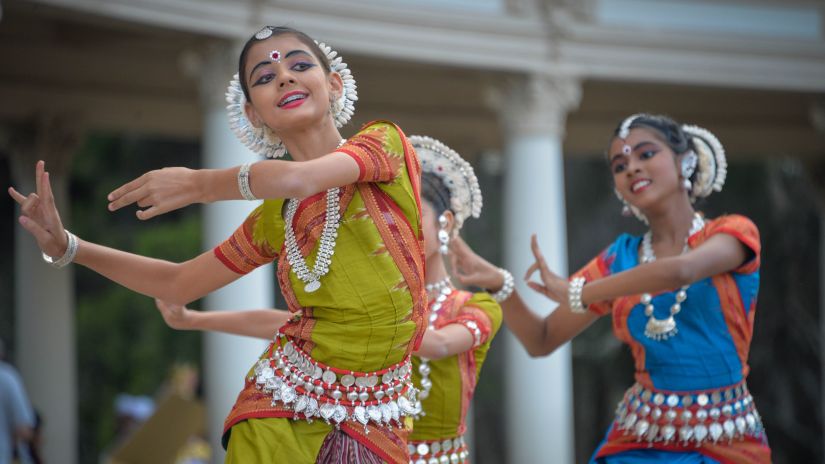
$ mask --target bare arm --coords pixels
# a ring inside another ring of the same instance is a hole
[[[109,209],[113,211],[133,203],[144,209],[137,212],[137,217],[144,220],[191,204],[243,199],[238,188],[237,177],[240,167],[196,170],[177,167],[151,171],[111,192],[108,197],[110,202]],[[327,189],[357,182],[360,170],[357,162],[344,152],[334,152],[309,161],[268,160],[256,163],[251,166],[249,180],[252,193],[259,198],[304,198]]]
[[[659,259],[652,263],[645,264],[587,283],[582,294],[582,301],[586,304],[614,299],[620,297],[671,290],[711,276],[732,271],[743,264],[748,256],[745,246],[736,238],[727,234],[718,234],[713,236],[699,246],[682,255]],[[568,299],[568,281],[549,270],[534,235],[532,239],[532,248],[536,261],[527,271],[526,280],[535,272],[539,272],[540,282],[531,281],[527,284],[533,289],[554,301],[566,303]]]
[[[552,313],[543,317],[532,311],[516,291],[510,297],[502,303],[504,321],[532,357],[547,356],[582,332],[597,320],[599,316],[593,313],[579,314],[573,313],[566,303],[558,305]]]
[[[711,276],[729,272],[741,266],[749,256],[744,244],[731,235],[722,233],[713,236],[699,246],[682,255],[660,259],[654,262],[636,267],[586,284],[582,296],[582,300],[589,303],[613,299],[622,296],[656,292],[681,287]]]
[[[172,328],[180,330],[194,330],[220,332],[257,338],[271,340],[280,327],[286,323],[292,316],[287,310],[265,309],[234,311],[197,311],[175,304],[156,299],[156,305],[167,324]]]
[[[195,258],[179,264],[124,252],[85,241],[80,240],[75,261],[132,290],[147,295],[179,303],[185,303],[199,298],[210,292],[231,282],[241,276],[224,267],[211,252],[206,252]],[[41,161],[36,164],[36,192],[25,196],[10,187],[9,193],[21,206],[22,215],[19,220],[22,226],[33,235],[42,251],[52,257],[62,256],[66,251],[68,243],[66,234],[56,207],[50,184],[49,175],[45,170],[45,164]]]
[[[415,354],[428,359],[436,360],[451,356],[468,351],[473,348],[474,338],[470,331],[463,324],[449,324],[436,330],[427,330],[424,335],[421,345]]]
[[[566,303],[559,306],[550,315],[543,317],[531,310],[515,290],[508,299],[501,302],[504,322],[516,336],[531,356],[543,356],[549,354],[591,325],[599,317],[592,314],[581,315],[572,313]],[[452,267],[456,277],[463,285],[475,285],[495,292],[503,286],[503,277],[495,266],[476,254],[461,238],[452,240]]]

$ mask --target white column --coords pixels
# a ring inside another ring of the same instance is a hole
[[[17,222],[15,230],[15,315],[16,361],[31,401],[45,421],[42,431],[44,461],[71,464],[77,462],[77,375],[75,335],[75,301],[73,265],[57,270],[44,262],[35,240]],[[34,190],[34,168],[37,160],[43,159],[51,176],[53,192],[65,226],[70,229],[72,225],[68,203],[69,167],[73,151],[78,145],[80,131],[73,125],[58,118],[42,118],[37,123],[15,131],[10,147],[15,187],[26,195]]]
[[[539,76],[530,76],[527,80],[511,86],[498,99],[505,132],[505,197],[503,209],[504,229],[504,258],[506,267],[516,276],[517,289],[530,307],[543,316],[550,313],[555,304],[529,289],[520,278],[533,261],[529,245],[531,233],[538,234],[540,245],[551,269],[563,276],[567,276],[566,225],[562,148],[565,120],[568,110],[578,105],[580,94],[579,82],[570,78]],[[510,332],[506,332],[506,412],[509,462],[530,463],[546,462],[574,463],[571,358],[569,345],[565,345],[548,357],[531,359],[521,344]]]
[[[267,344],[262,340],[207,332],[204,339],[204,382],[207,407],[209,438],[214,450],[213,463],[223,462],[223,452],[220,443],[224,421],[242,387],[247,372]],[[204,120],[202,140],[203,168],[219,168],[236,166],[249,161],[256,161],[258,157],[242,145],[229,128],[224,94],[230,79],[236,71],[238,51],[233,47],[221,47],[212,51],[201,65],[201,88]],[[204,309],[213,310],[268,308],[273,306],[273,266],[263,266],[230,285],[210,294],[205,301]],[[204,206],[204,246],[209,250],[230,236],[258,204],[244,201],[226,201]]]

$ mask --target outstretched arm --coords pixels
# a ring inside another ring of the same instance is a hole
[[[619,297],[664,291],[680,287],[714,275],[730,272],[743,264],[749,256],[746,246],[732,235],[721,233],[713,236],[697,247],[681,255],[659,259],[654,262],[638,266],[585,284],[582,293],[582,301],[585,305],[597,302],[612,300]],[[568,301],[568,284],[567,280],[550,271],[541,253],[534,234],[532,241],[532,248],[536,261],[528,270],[526,278],[538,271],[541,282],[527,282],[530,287],[557,302],[564,303]]]
[[[113,211],[134,203],[145,209],[137,211],[137,217],[143,220],[196,203],[209,203],[218,201],[243,199],[239,189],[238,178],[240,167],[193,170],[181,167],[167,168],[151,171],[116,189],[108,195],[109,209]],[[334,152],[312,160],[303,161],[265,160],[250,166],[249,183],[252,193],[258,198],[304,198],[333,187],[338,187],[357,182],[359,174],[359,166],[353,158],[343,152]]]
[[[287,310],[266,309],[235,311],[198,311],[192,310],[182,305],[167,302],[159,299],[155,299],[156,305],[168,326],[180,330],[194,330],[220,332],[257,338],[271,340],[280,327],[286,323],[292,316]]]
[[[504,321],[519,340],[531,356],[543,356],[549,354],[591,325],[599,317],[592,314],[573,314],[566,303],[559,305],[550,315],[543,317],[531,310],[518,293],[514,291],[511,296],[501,303]],[[452,240],[452,266],[456,277],[462,284],[479,286],[494,292],[500,289],[504,283],[502,275],[495,266],[476,254],[461,238]]]
[[[230,271],[210,251],[181,264],[141,256],[116,250],[79,239],[75,261],[132,290],[146,295],[180,303],[192,301],[237,279],[239,275]],[[56,207],[44,161],[36,163],[36,191],[26,196],[9,187],[9,193],[21,207],[20,223],[36,240],[41,250],[50,257],[63,256],[68,247],[68,238]]]

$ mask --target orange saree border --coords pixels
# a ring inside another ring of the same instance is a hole
[[[623,431],[612,428],[605,442],[600,448],[595,457],[599,458],[617,454],[626,451],[641,449],[651,449],[681,452],[697,452],[719,461],[722,464],[771,464],[771,451],[767,444],[752,437],[746,437],[742,440],[735,440],[729,444],[721,443],[717,444],[706,443],[699,447],[692,446],[668,445],[656,443],[652,446],[646,442],[638,442],[634,436]]]

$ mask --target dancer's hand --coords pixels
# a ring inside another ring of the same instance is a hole
[[[8,190],[9,194],[21,207],[20,223],[36,240],[40,249],[48,255],[56,259],[64,255],[68,245],[66,234],[56,207],[50,183],[49,173],[45,171],[45,161],[37,161],[35,175],[36,191],[25,196],[10,186]]]
[[[560,303],[567,301],[569,284],[567,280],[552,272],[547,265],[537,241],[537,237],[534,233],[531,237],[531,249],[536,261],[528,268],[524,278],[530,288],[546,296],[552,300]],[[530,281],[532,274],[538,270],[541,283]]]
[[[128,205],[136,203],[138,207],[146,209],[136,211],[136,215],[139,219],[144,220],[187,206],[194,203],[203,202],[203,182],[199,182],[197,178],[199,171],[181,167],[172,167],[148,172],[111,192],[108,196],[110,211],[114,211]]]
[[[189,309],[185,306],[167,302],[157,298],[155,300],[156,306],[168,326],[173,329],[184,330],[190,329],[192,325],[191,319],[192,313],[195,311]]]
[[[460,237],[456,237],[451,240],[451,255],[450,253],[451,265],[454,276],[462,285],[472,285],[486,289],[493,292],[500,290],[504,284],[503,276],[497,267],[478,255]]]

